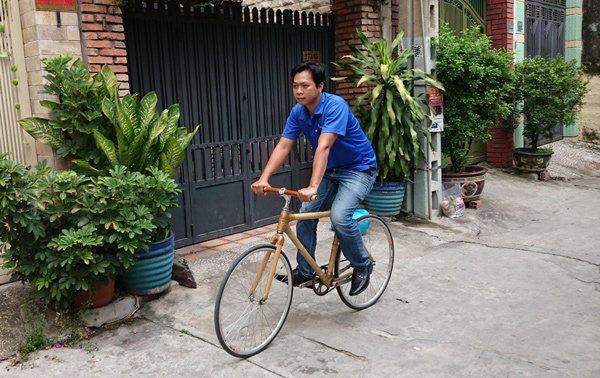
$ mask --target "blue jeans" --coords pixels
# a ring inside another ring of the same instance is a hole
[[[317,192],[318,200],[313,202],[304,202],[300,209],[300,213],[331,210],[331,220],[334,226],[343,253],[353,267],[364,267],[369,265],[369,258],[364,248],[360,231],[356,221],[352,217],[358,205],[370,191],[375,178],[368,172],[358,172],[341,169],[333,169],[326,172]],[[310,254],[314,259],[317,240],[316,234],[318,219],[299,221],[296,226],[297,236]],[[303,275],[312,276],[314,272],[302,255],[298,252],[297,256],[298,268]]]

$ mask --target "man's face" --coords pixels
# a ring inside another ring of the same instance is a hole
[[[294,76],[293,83],[293,88],[294,96],[297,102],[305,106],[316,105],[324,85],[322,82],[318,87],[314,81],[311,72],[307,70],[298,73]]]

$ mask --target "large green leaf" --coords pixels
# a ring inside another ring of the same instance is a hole
[[[76,168],[75,169],[78,173],[93,177],[106,176],[107,172],[105,170],[101,170],[94,167],[89,164],[88,162],[79,160],[74,160],[73,163],[74,164]]]
[[[134,138],[135,130],[131,119],[127,115],[128,111],[124,110],[126,99],[125,101],[125,97],[131,98],[131,95],[126,95],[123,99],[117,99],[113,100],[115,105],[115,116],[116,124],[120,127],[122,134],[123,138],[123,142],[127,144],[131,142]],[[121,141],[118,142],[121,143]]]
[[[160,170],[166,173],[172,177],[174,176],[174,170],[170,163],[169,159],[167,157],[163,152],[159,156],[158,167]]]
[[[357,86],[358,87],[366,82],[368,82],[373,80],[377,77],[376,76],[371,74],[366,74],[368,75],[365,75],[358,81]]]
[[[56,130],[50,125],[50,121],[46,119],[34,117],[28,117],[18,121],[21,126],[26,131],[35,139],[46,143],[54,149],[58,149],[65,143],[65,139],[60,131]]]
[[[119,84],[117,78],[108,65],[104,65],[101,70],[100,74],[107,89],[109,93],[114,99],[118,98],[118,90]]]
[[[392,90],[388,89],[386,91],[386,107],[389,119],[390,119],[390,122],[393,126],[396,122],[396,115],[393,108],[394,96]]]
[[[106,138],[106,137],[96,130],[94,130],[93,133],[95,142],[97,146],[104,154],[111,165],[114,166],[121,165],[117,157],[115,147],[113,142]]]
[[[170,136],[167,140],[165,145],[164,154],[171,167],[175,167],[180,165],[183,161],[185,156],[185,151],[181,147],[177,141],[174,136]],[[162,160],[162,153],[161,158]]]
[[[373,48],[373,46],[369,41],[367,37],[358,29],[356,29],[357,33],[358,36],[361,42],[363,47],[368,51],[371,58],[375,65],[380,66],[380,61],[378,56]]]
[[[153,121],[156,116],[157,112],[156,108],[157,104],[157,97],[156,93],[152,91],[145,95],[140,102],[139,109],[140,124],[150,125]]]
[[[192,132],[188,133],[182,128],[180,130],[184,131],[179,136],[178,134],[176,138],[178,143],[183,150],[187,149],[197,131],[198,131],[199,127],[198,125]]]

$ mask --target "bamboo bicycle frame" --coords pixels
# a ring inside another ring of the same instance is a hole
[[[274,193],[278,193],[285,198],[286,202],[280,214],[276,234],[270,239],[270,244],[276,247],[274,258],[270,268],[264,292],[261,301],[266,301],[268,297],[270,289],[275,273],[276,268],[285,240],[284,234],[288,236],[292,242],[303,256],[319,278],[321,283],[329,288],[336,282],[350,277],[350,273],[334,279],[333,267],[335,263],[339,249],[339,242],[336,234],[334,237],[331,248],[328,266],[328,272],[323,271],[298,238],[290,226],[291,221],[319,219],[330,216],[330,211],[302,213],[290,213],[289,208],[289,204],[291,200],[291,196],[298,196],[297,192],[288,190],[275,188],[266,188],[264,192]],[[258,285],[263,273],[266,268],[272,252],[267,252],[263,260],[251,287],[250,294],[254,293]],[[289,276],[287,284],[293,284]]]

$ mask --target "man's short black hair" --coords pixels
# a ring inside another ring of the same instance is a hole
[[[314,62],[306,62],[299,64],[292,69],[292,80],[294,79],[295,75],[301,72],[306,71],[310,72],[313,80],[317,86],[321,83],[325,83],[325,68],[323,64]]]

